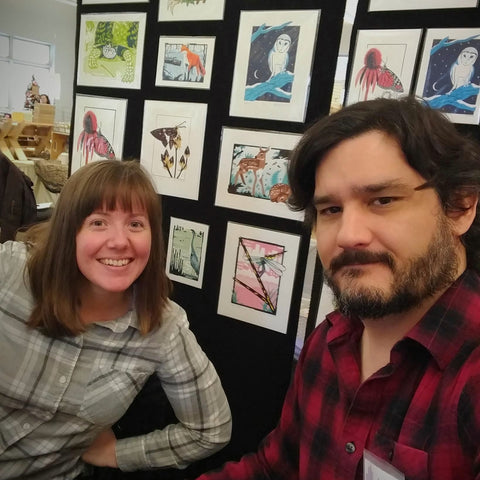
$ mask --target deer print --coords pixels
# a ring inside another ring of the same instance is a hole
[[[264,148],[260,147],[259,151],[255,157],[245,158],[241,159],[238,164],[238,169],[235,176],[234,183],[237,183],[238,177],[240,177],[242,182],[246,184],[244,176],[248,171],[252,171],[254,176],[254,180],[252,190],[252,196],[255,196],[255,192],[257,180],[259,181],[263,195],[265,196],[264,186],[261,180],[262,173],[265,166],[266,158],[266,153],[269,151],[270,147]]]

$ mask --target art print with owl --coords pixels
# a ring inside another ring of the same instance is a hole
[[[417,84],[416,94],[422,97],[430,106],[443,112],[454,122],[459,123],[478,124],[480,116],[480,62],[479,58],[480,46],[480,28],[476,29],[432,29],[427,31],[419,78]]]
[[[241,15],[230,110],[230,114],[247,117],[303,121],[308,94],[311,63],[320,13],[320,10],[291,10],[289,11],[242,11]]]
[[[291,102],[292,87],[295,77],[295,67],[297,56],[298,39],[300,28],[287,22],[285,24],[266,26],[265,24],[252,27],[252,37],[245,89],[245,100],[260,100],[276,102]]]

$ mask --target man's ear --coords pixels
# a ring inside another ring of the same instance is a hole
[[[465,193],[456,197],[456,205],[460,208],[450,209],[447,211],[447,215],[450,220],[453,232],[459,237],[463,235],[468,231],[476,216],[477,210],[477,206],[479,198],[477,193]]]

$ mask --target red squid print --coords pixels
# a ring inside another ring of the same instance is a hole
[[[78,138],[77,145],[77,152],[80,148],[82,151],[82,155],[85,155],[85,164],[92,158],[94,153],[103,158],[112,159],[116,158],[113,148],[107,138],[103,135],[98,127],[96,115],[90,110],[85,113],[83,120],[83,129]]]
[[[381,52],[375,48],[371,48],[365,53],[364,65],[358,72],[355,79],[355,86],[360,85],[362,91],[365,91],[364,101],[366,100],[370,91],[373,93],[377,85],[384,90],[402,93],[404,89],[400,79],[397,75],[384,64],[382,66],[382,59]]]

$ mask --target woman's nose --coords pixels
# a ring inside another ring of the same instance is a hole
[[[110,228],[108,241],[107,244],[110,248],[122,248],[128,244],[128,232],[121,226],[115,226]]]

